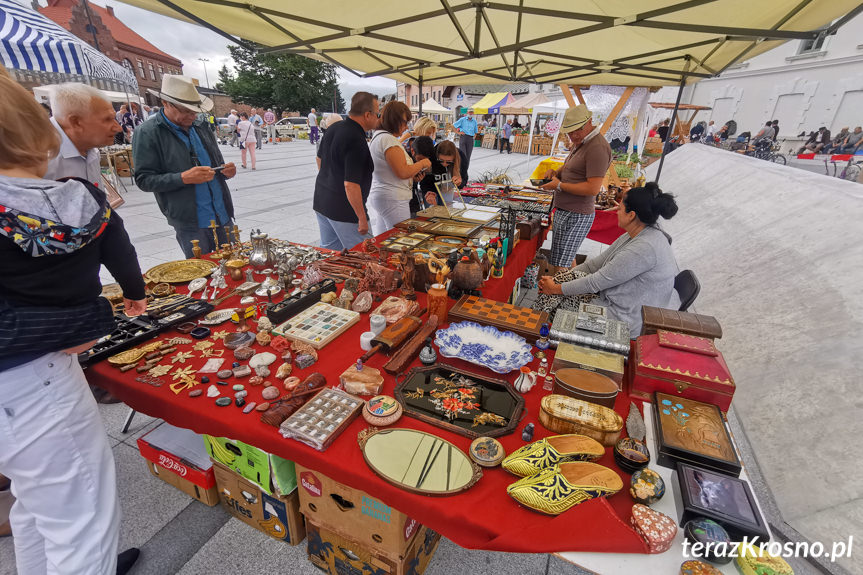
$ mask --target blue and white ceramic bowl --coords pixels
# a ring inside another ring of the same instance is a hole
[[[447,329],[441,329],[436,332],[435,343],[444,357],[461,359],[487,368],[497,373],[505,374],[518,369],[532,361],[531,346],[524,338],[511,332],[503,332],[491,326],[483,326],[474,322],[461,322],[450,325]]]

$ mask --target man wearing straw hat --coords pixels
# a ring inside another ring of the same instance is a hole
[[[187,258],[193,257],[191,240],[198,240],[203,253],[212,253],[218,246],[214,244],[212,231],[208,228],[213,220],[219,227],[219,243],[228,242],[222,227],[232,223],[234,211],[230,192],[226,180],[236,175],[236,166],[232,163],[225,163],[212,132],[207,125],[197,119],[197,113],[208,112],[213,106],[212,100],[198,93],[190,78],[177,75],[164,75],[160,92],[148,90],[163,101],[163,107],[156,118],[137,127],[133,145],[133,155],[136,185],[144,191],[154,193],[160,209],[176,232],[177,241]]]
[[[559,268],[566,268],[575,265],[575,257],[593,222],[595,213],[595,197],[599,193],[603,180],[612,160],[612,150],[604,136],[599,133],[600,127],[592,124],[592,112],[583,104],[568,109],[565,113],[560,132],[567,135],[571,145],[569,154],[561,168],[557,170],[549,170],[544,176],[552,180],[541,187],[546,190],[553,190],[555,207],[550,264]]]

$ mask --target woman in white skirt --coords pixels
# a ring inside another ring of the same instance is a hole
[[[248,113],[240,113],[240,120],[237,125],[238,140],[241,145],[241,153],[242,167],[247,169],[247,164],[246,157],[248,152],[251,158],[251,169],[256,170],[256,150],[257,138],[255,132],[255,128],[249,120]]]
[[[406,129],[411,116],[410,108],[402,102],[392,101],[385,105],[382,111],[378,129],[374,131],[369,146],[375,169],[373,174],[371,188],[367,202],[372,232],[376,236],[393,228],[397,223],[410,218],[410,202],[412,195],[412,181],[417,177],[422,177],[431,167],[430,159],[424,159],[414,163],[398,138]]]

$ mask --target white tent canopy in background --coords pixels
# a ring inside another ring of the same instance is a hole
[[[13,69],[74,75],[115,81],[118,86],[124,86],[134,94],[138,93],[138,83],[133,73],[110,59],[54,22],[27,6],[22,5],[12,0],[0,0],[0,61],[7,69]]]
[[[453,115],[454,111],[439,104],[434,98],[430,98],[422,103],[422,110],[423,114],[430,114]],[[411,112],[416,113],[420,110],[418,106],[411,106],[410,108]]]
[[[606,132],[605,137],[609,140],[618,139],[623,142],[630,136],[629,150],[632,151],[634,145],[639,145],[639,150],[644,149],[641,145],[641,134],[636,128],[642,130],[646,121],[644,117],[646,112],[644,108],[649,98],[649,91],[645,88],[635,88],[622,109]],[[586,106],[593,112],[593,125],[601,125],[611,112],[623,94],[626,88],[619,86],[593,86],[581,90]],[[529,159],[532,146],[532,141],[537,119],[540,114],[553,115],[561,124],[564,113],[570,106],[566,99],[558,99],[550,102],[534,106],[531,118],[531,128],[528,153]],[[552,146],[552,153],[556,149],[557,141],[560,136],[559,132],[554,138]]]
[[[99,91],[111,102],[125,103],[129,101],[137,102],[143,106],[145,100],[136,94],[129,94],[122,92],[103,90]],[[49,100],[51,93],[56,86],[57,85],[46,85],[44,86],[34,87],[33,92],[37,99],[38,100]]]

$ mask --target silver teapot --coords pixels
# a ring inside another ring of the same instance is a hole
[[[251,234],[252,251],[249,257],[249,263],[252,268],[258,272],[268,268],[272,268],[274,260],[270,248],[268,234],[264,233],[259,230],[255,230]]]

